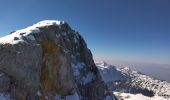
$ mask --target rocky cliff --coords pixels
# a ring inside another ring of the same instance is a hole
[[[8,35],[4,37],[0,38],[0,98],[6,99],[19,100],[112,100],[113,98],[107,90],[107,86],[103,82],[98,70],[92,58],[92,55],[85,42],[81,35],[70,28],[70,27],[66,22],[62,21],[49,20],[45,20],[24,29],[13,32]]]

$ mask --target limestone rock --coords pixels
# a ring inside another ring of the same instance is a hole
[[[0,92],[7,91],[9,89],[10,83],[10,78],[5,74],[1,72],[0,73]]]
[[[105,84],[102,80],[97,68],[92,58],[92,55],[85,42],[81,35],[70,28],[70,27],[65,21],[45,20],[24,29],[16,31],[4,37],[0,38],[0,72],[3,72],[5,76],[0,76],[0,93],[6,92],[9,94],[11,99],[16,100],[58,100],[62,99],[73,100],[106,100],[110,95],[110,99],[113,99],[109,92],[108,92]]]

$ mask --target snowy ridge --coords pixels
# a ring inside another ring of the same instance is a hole
[[[134,94],[126,93],[114,92],[114,93],[118,98],[119,96],[119,100],[167,100],[165,98],[158,96],[150,97],[144,96],[141,94]]]
[[[115,66],[110,65],[104,62],[98,62],[96,61],[95,63],[99,70],[102,77],[105,82],[121,81],[127,81],[128,79],[128,77],[120,71],[117,70]],[[115,77],[110,77],[113,76]]]
[[[121,68],[117,68],[114,66],[106,64],[108,63],[102,62],[96,62],[96,66],[97,66],[103,79],[107,84],[111,92],[112,91],[116,91],[118,92],[114,95],[117,95],[117,93],[121,95],[126,95],[125,97],[128,95],[132,98],[124,98],[122,99],[129,100],[170,100],[170,83],[168,83],[168,82],[155,79],[147,75],[142,74],[139,72],[132,70],[128,67]],[[128,92],[122,94],[121,92]],[[139,99],[134,99],[137,98]],[[143,94],[140,94],[141,93]]]
[[[166,98],[169,98],[170,100],[170,83],[169,83],[165,81],[158,80],[146,75],[140,73],[136,71],[133,71],[128,68],[123,68],[119,70],[121,70],[121,71],[131,77],[131,86],[138,87],[139,87],[143,89],[147,89],[153,91],[155,94],[156,95],[162,96]]]
[[[0,39],[0,43],[3,43],[16,44],[20,42],[24,42],[25,41],[21,38],[25,37],[30,40],[35,40],[34,36],[32,34],[40,32],[39,28],[46,27],[53,25],[59,26],[59,27],[65,23],[64,21],[50,20],[43,20],[45,21],[41,21],[33,25],[23,29],[15,31],[16,32],[13,32],[10,34],[1,38]]]

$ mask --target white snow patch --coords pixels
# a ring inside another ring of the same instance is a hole
[[[59,38],[60,36],[60,34],[56,34],[56,37]]]
[[[64,21],[50,20],[45,20],[43,21],[42,21],[38,23],[28,27],[24,29],[18,30],[15,32],[13,32],[13,33],[6,36],[0,38],[0,43],[3,43],[16,44],[20,42],[24,42],[24,39],[23,41],[22,36],[27,37],[29,38],[27,39],[34,40],[36,39],[32,36],[30,35],[32,34],[40,32],[39,28],[43,27],[47,27],[53,25],[60,26],[65,23]],[[19,39],[15,40],[14,39],[15,37]],[[22,35],[20,34],[23,33]]]
[[[37,95],[39,96],[43,96],[42,95],[40,91],[37,91]]]
[[[109,66],[111,66],[106,63],[102,61],[101,62],[99,61],[95,61],[96,66],[97,66],[101,69],[109,69]]]
[[[5,43],[16,44],[22,41],[20,38],[19,34],[13,33],[14,34],[10,34],[4,37],[1,37],[0,39],[0,43]],[[19,38],[17,39],[19,40],[14,40],[15,37]]]
[[[129,94],[129,93],[120,93],[120,92],[114,92],[115,95],[117,96],[120,97],[120,100],[168,100],[164,98],[159,96],[154,96],[154,97],[148,97],[141,94]],[[122,99],[121,99],[122,98]]]
[[[60,25],[66,23],[64,21],[52,20],[43,20],[45,21],[41,21],[36,24],[34,24],[35,26],[40,27],[48,26],[53,25]]]

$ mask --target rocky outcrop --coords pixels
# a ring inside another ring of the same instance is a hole
[[[106,100],[113,99],[109,92],[107,91],[107,87],[103,81],[93,60],[92,55],[85,42],[81,35],[70,28],[70,27],[66,22],[60,21],[46,20],[33,25],[24,29],[16,31],[4,37],[0,38],[0,94],[4,94],[8,95],[8,98],[15,100],[58,100],[62,99],[71,100]]]

